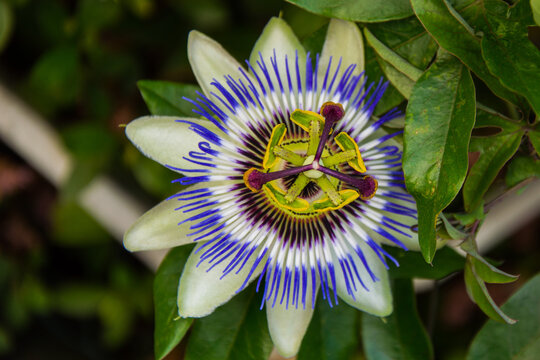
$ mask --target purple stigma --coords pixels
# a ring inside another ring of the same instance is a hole
[[[345,114],[345,112],[342,105],[337,103],[329,102],[327,102],[322,105],[320,112],[323,117],[324,117],[326,122],[330,122],[332,125],[343,118]]]
[[[330,169],[325,167],[320,167],[319,171],[336,178],[342,181],[355,188],[359,192],[361,200],[367,200],[373,197],[377,191],[378,185],[377,180],[370,176],[369,175],[356,177],[344,174]]]
[[[325,122],[323,130],[315,156],[314,161],[318,162],[321,157],[323,150],[329,135],[335,123],[342,119],[345,113],[342,105],[338,103],[326,102],[321,106],[320,113],[325,119]]]
[[[378,186],[377,180],[372,177],[368,175],[366,175],[361,178],[359,182],[355,185],[360,194],[361,199],[365,200],[370,199],[374,196]]]
[[[289,176],[296,175],[303,172],[314,169],[313,168],[312,164],[307,165],[289,169],[273,172],[265,173],[253,168],[250,169],[244,173],[244,182],[249,189],[255,192],[261,190],[262,186],[266,183],[271,181]]]

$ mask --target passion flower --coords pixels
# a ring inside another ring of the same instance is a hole
[[[255,280],[265,303],[271,337],[283,356],[295,355],[312,316],[318,290],[331,307],[343,301],[361,310],[384,317],[393,311],[387,271],[387,259],[398,264],[382,247],[382,243],[417,249],[417,237],[412,227],[416,222],[416,205],[404,187],[401,166],[401,145],[393,139],[399,132],[388,134],[380,126],[399,115],[393,110],[378,119],[373,118],[373,112],[386,87],[381,81],[369,84],[363,72],[363,48],[361,36],[355,24],[339,20],[331,20],[322,53],[314,56],[306,52],[285,22],[276,18],[266,26],[245,69],[216,42],[196,31],[190,33],[188,48],[190,62],[203,92],[191,102],[200,118],[149,116],[134,120],[126,128],[127,136],[145,155],[183,175],[177,182],[189,186],[157,206],[140,218],[125,235],[124,246],[131,251],[166,248],[197,242],[197,246],[187,261],[179,284],[178,309],[181,317],[199,317],[207,315]]]

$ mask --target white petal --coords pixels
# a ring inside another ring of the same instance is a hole
[[[175,211],[175,209],[184,203],[173,198],[172,199],[163,201],[148,211],[135,222],[126,232],[124,236],[124,247],[130,251],[135,251],[161,249],[184,245],[193,242],[193,238],[185,235],[193,231],[189,229],[191,224],[187,222],[178,226],[178,223],[185,219],[193,216],[210,208],[205,208],[187,213],[180,211]],[[204,188],[204,184],[195,184],[184,191],[194,190]]]
[[[230,263],[227,259],[207,272],[207,270],[213,265],[208,263],[207,259],[197,267],[204,249],[197,253],[194,252],[204,244],[199,244],[189,257],[187,261],[181,277],[178,292],[178,303],[179,315],[182,317],[203,317],[210,314],[219,306],[231,299],[241,287],[250,271],[257,255],[257,251],[253,254],[238,274],[233,270],[221,279],[220,279],[226,266]],[[257,278],[262,270],[265,259],[263,258],[260,263],[251,276],[250,282]]]
[[[275,84],[277,84],[276,79],[269,60],[274,54],[274,49],[276,53],[278,68],[282,79],[286,78],[285,58],[287,55],[289,68],[292,72],[291,76],[296,73],[295,66],[296,53],[298,53],[299,69],[303,79],[305,72],[306,51],[288,24],[282,18],[273,17],[268,23],[257,41],[251,53],[249,60],[253,67],[257,69],[256,64],[260,58],[258,53],[261,53],[264,60],[270,68],[269,70]]]
[[[288,299],[281,304],[279,295],[276,302],[273,296],[266,302],[266,316],[268,320],[268,327],[272,341],[281,355],[287,358],[297,354],[312,317],[313,315],[313,300],[310,292],[306,297],[306,303],[305,310],[301,301],[298,301],[298,308],[291,302],[287,308]],[[285,278],[281,276],[279,288],[285,291],[285,285],[284,287]],[[307,289],[311,289],[313,279],[308,277]],[[290,292],[293,292],[291,279],[291,287]]]
[[[310,322],[313,315],[312,303],[310,293],[306,298],[306,308],[299,304],[298,309],[290,303],[287,310],[285,303],[279,304],[278,300],[272,308],[272,298],[266,304],[267,319],[271,338],[278,351],[282,356],[287,358],[296,355],[299,349]],[[308,284],[308,289],[311,288],[311,284]]]
[[[178,122],[175,120],[185,120],[202,126],[221,137],[225,135],[219,128],[209,121],[193,118],[187,118],[181,119],[177,117],[167,116],[144,116],[130,122],[126,127],[126,135],[135,146],[147,157],[162,164],[171,166],[182,169],[208,169],[208,168],[186,160],[184,157],[188,157],[190,151],[199,151],[199,143],[208,141],[190,129],[190,124],[182,122]],[[210,147],[217,148],[212,143]]]
[[[364,69],[364,48],[362,35],[358,27],[355,23],[338,19],[331,19],[328,28],[325,41],[321,55],[319,69],[319,76],[323,78],[332,55],[332,61],[331,74],[336,69],[341,56],[342,62],[339,73],[341,75],[349,65],[353,64],[357,65],[352,75],[359,75]]]
[[[368,292],[356,279],[356,292],[353,287],[354,298],[348,294],[346,284],[337,257],[333,255],[333,260],[336,271],[336,284],[338,296],[348,304],[360,310],[382,317],[387,316],[392,313],[393,309],[391,290],[387,271],[383,264],[377,256],[369,246],[360,240],[359,243],[369,266],[379,281],[373,282],[371,278],[360,259],[357,256],[353,255],[356,267],[363,282],[369,290]]]
[[[196,78],[203,91],[209,97],[213,97],[209,94],[217,90],[210,84],[215,79],[222,83],[224,75],[231,75],[235,80],[242,77],[241,73],[238,69],[243,67],[218,43],[214,40],[203,34],[194,30],[189,33],[188,42],[188,57],[191,67]]]

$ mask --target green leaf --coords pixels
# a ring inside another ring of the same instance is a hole
[[[425,69],[433,58],[437,49],[437,45],[415,17],[410,17],[405,19],[379,23],[373,23],[368,25],[369,31],[389,49],[396,54],[414,66],[420,69]],[[370,47],[365,47],[366,65],[366,73],[369,79],[378,79],[382,76],[386,77],[393,86],[389,86],[382,98],[377,105],[375,112],[376,116],[382,114],[400,104],[404,99],[400,93],[404,94],[408,97],[414,83],[407,78],[390,65],[382,61]]]
[[[479,111],[477,115],[476,127],[485,127],[494,126],[499,127],[503,130],[495,136],[472,138],[469,148],[469,152],[479,152],[480,154],[475,164],[471,167],[463,188],[464,207],[467,211],[476,208],[482,200],[484,195],[504,165],[515,153],[520,145],[523,132],[518,124],[512,123],[501,118],[483,111]]]
[[[80,27],[84,29],[85,33],[88,34],[92,32],[96,32],[101,29],[114,24],[118,22],[122,14],[122,9],[119,3],[104,1],[84,0],[78,2],[77,15],[77,20]]]
[[[29,80],[29,91],[33,94],[32,103],[43,111],[50,112],[58,107],[65,106],[74,102],[80,94],[82,87],[82,73],[79,61],[79,56],[76,48],[72,46],[63,46],[49,50],[43,55],[39,59],[32,69]]]
[[[540,26],[540,0],[530,0],[530,2],[531,8],[536,25]]]
[[[528,38],[527,25],[533,25],[528,0],[518,1],[514,6],[510,6],[501,0],[484,0],[486,18],[492,31],[486,33],[481,42],[483,56],[491,73],[499,78],[503,85],[526,97],[536,113],[540,115],[540,51]]]
[[[323,300],[319,295],[319,299],[316,309],[303,341],[297,357],[298,360],[333,360],[350,359],[357,349],[358,337],[357,331],[358,327],[358,319],[359,312],[346,304],[342,303],[337,306],[330,308],[326,300]]]
[[[320,54],[322,51],[328,28],[328,24],[325,24],[312,33],[303,38],[301,42],[306,51],[308,51],[313,54]]]
[[[10,37],[13,26],[13,14],[10,6],[7,2],[3,1],[0,4],[0,53],[4,49]]]
[[[382,59],[378,59],[378,63],[385,75],[393,86],[407,99],[409,99],[413,89],[415,82],[401,72],[390,64]]]
[[[63,4],[54,1],[44,0],[33,4],[35,15],[30,18],[34,26],[28,28],[30,29],[32,38],[39,39],[40,44],[49,47],[67,43],[72,33],[66,23],[71,20],[67,7]],[[18,1],[8,1],[14,4]],[[22,14],[21,19],[24,18]]]
[[[531,360],[537,358],[540,348],[540,308],[538,300],[540,297],[540,275],[536,275],[517,291],[501,308],[505,312],[513,314],[519,321],[513,325],[502,324],[489,319],[479,332],[472,343],[469,351],[467,355],[467,360],[483,359],[498,360]]]
[[[472,300],[480,307],[482,311],[492,319],[510,324],[517,322],[515,320],[507,316],[497,305],[490,296],[485,284],[476,271],[476,268],[471,256],[468,254],[465,270],[465,281],[467,292]]]
[[[72,201],[59,201],[53,209],[53,238],[56,243],[65,246],[86,246],[106,242],[110,240],[110,236],[95,219],[77,204],[74,200]]]
[[[423,70],[428,66],[435,55],[438,47],[434,40],[426,31],[416,17],[410,17],[405,19],[380,23],[367,24],[367,27],[372,34],[390,50],[398,55],[417,68]],[[367,57],[367,61],[372,61],[373,57]]]
[[[289,2],[303,8],[308,11],[312,12],[319,15],[358,22],[378,22],[406,18],[413,14],[409,1],[405,0],[387,0],[383,2],[364,0],[344,0],[337,3],[321,0],[286,0]]]
[[[133,328],[133,324],[135,319],[133,309],[125,304],[127,303],[119,296],[115,294],[107,293],[100,302],[98,308],[98,312],[103,328],[101,335],[105,344],[111,347],[114,347],[119,345],[126,340]]]
[[[193,85],[176,83],[165,81],[139,80],[137,84],[147,106],[152,115],[162,115],[179,116],[197,117],[199,116],[191,110],[196,107],[182,97],[186,97],[193,100],[200,96],[196,92],[203,92],[198,86]]]
[[[184,267],[186,261],[193,248],[192,246],[182,246],[171,249],[163,260],[156,274],[154,282],[154,296],[155,318],[154,343],[154,350],[156,359],[161,360],[183,339],[193,320],[189,318],[186,319],[178,318],[177,301],[177,292],[179,279]]]
[[[104,171],[111,162],[116,151],[117,145],[117,141],[111,133],[103,126],[92,123],[85,123],[72,126],[62,132],[62,137],[68,149],[75,159],[75,165],[67,181],[62,187],[62,196],[67,199],[75,199],[81,190],[89,184],[95,176]]]
[[[378,39],[370,32],[368,28],[364,28],[364,33],[368,42],[382,59],[387,62],[409,78],[410,80],[417,81],[420,76],[422,75],[422,71],[411,64],[406,60],[386,46],[385,44]]]
[[[8,353],[12,348],[13,344],[13,340],[11,334],[4,327],[0,327],[0,355],[4,355]]]
[[[52,293],[52,303],[56,311],[68,316],[78,318],[83,318],[93,316],[97,313],[99,304],[107,292],[107,289],[96,285],[72,283],[63,284],[63,285]]]
[[[86,159],[94,157],[106,157],[116,151],[117,141],[115,138],[106,128],[107,127],[98,124],[87,122],[89,123],[79,123],[66,129],[62,133],[62,137],[71,154],[80,159]]]
[[[443,213],[440,213],[439,217],[442,219],[444,227],[446,232],[450,238],[456,240],[460,240],[464,239],[468,235],[467,234],[459,230],[452,225],[447,218]]]
[[[390,82],[405,98],[409,98],[415,83],[434,56],[437,48],[436,44],[415,17],[401,20],[372,24],[365,28],[366,39],[377,53],[376,59],[380,67]],[[367,63],[376,60],[368,57]]]
[[[517,280],[518,276],[512,275],[498,269],[490,263],[478,253],[475,242],[471,236],[459,246],[468,254],[468,261],[470,261],[474,267],[476,275],[485,282],[490,283],[508,283]]]
[[[404,148],[403,167],[407,188],[417,201],[419,241],[422,253],[427,262],[432,262],[436,249],[436,231],[435,227],[437,215],[452,201],[459,191],[466,175],[468,162],[467,148],[475,117],[475,99],[474,86],[469,71],[455,58],[444,51],[440,51],[436,62],[423,74],[415,85],[407,107],[404,135]]]
[[[467,213],[456,213],[452,215],[459,221],[462,226],[467,226],[471,225],[477,221],[481,221],[485,218],[484,207],[484,201],[482,200],[477,207],[476,207],[469,212]]]
[[[483,80],[494,93],[500,97],[504,98],[513,102],[517,102],[516,95],[506,88],[500,83],[499,79],[490,73],[482,58],[481,51],[481,39],[471,27],[452,7],[447,0],[434,0],[430,1],[420,0],[410,0],[415,13],[424,26],[437,42],[442,47],[457,57],[475,73],[479,78]]]
[[[227,303],[219,308],[211,315],[196,321],[186,351],[186,360],[267,360],[273,347],[266,320],[265,312],[260,310],[260,299],[255,296],[254,287],[253,286],[242,292]]]
[[[437,256],[433,261],[432,265],[426,263],[420,253],[412,251],[406,251],[393,247],[385,247],[385,250],[389,252],[398,262],[401,266],[397,267],[390,262],[389,274],[394,278],[413,278],[436,279],[441,279],[455,272],[461,271],[464,267],[465,263],[465,258],[459,254],[448,245],[438,250]]]
[[[534,148],[539,157],[540,155],[540,125],[537,125],[535,129],[528,132],[527,134],[530,142]]]
[[[540,177],[540,160],[535,159],[530,157],[518,157],[513,159],[509,166],[507,170],[505,179],[507,186],[511,187],[516,185],[522,181],[528,178],[536,176],[536,177]]]
[[[414,292],[412,282],[409,278],[408,280],[395,280],[393,289],[394,299],[394,312],[388,317],[383,319],[370,315],[366,313],[362,314],[362,339],[367,360],[402,360],[429,359],[433,358],[433,349],[426,331],[421,322],[416,308]]]
[[[487,283],[508,283],[513,282],[517,280],[518,276],[507,273],[497,268],[491,264],[484,258],[480,258],[472,257],[471,260],[473,262],[476,272],[480,279]]]

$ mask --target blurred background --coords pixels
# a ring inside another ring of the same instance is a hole
[[[282,14],[302,40],[325,24],[327,20],[307,13],[283,1],[215,0],[79,0],[0,0],[0,143],[0,359],[153,359],[153,319],[152,286],[155,258],[140,259],[124,250],[118,239],[125,224],[107,224],[81,204],[81,195],[96,178],[105,177],[127,194],[133,206],[126,210],[125,223],[177,190],[172,173],[146,159],[126,140],[121,125],[148,113],[137,87],[137,80],[146,79],[195,83],[186,55],[187,33],[194,28],[216,39],[239,60],[248,58],[252,46],[270,17]],[[473,336],[486,318],[467,297],[462,277],[458,275],[419,295],[419,310],[433,338],[437,359],[460,359]],[[489,252],[492,259],[505,260],[500,269],[527,278],[539,269],[540,247],[538,240],[539,222],[537,216]],[[11,108],[31,109],[28,116],[39,119],[55,131],[50,134],[61,144],[59,156],[34,139],[29,129],[28,137],[12,142],[9,130],[16,126]],[[494,299],[500,304],[523,283],[489,287]],[[111,209],[106,197],[97,197],[92,208]],[[169,358],[178,358],[182,352],[181,345]],[[57,171],[47,172],[49,166],[58,167]]]

